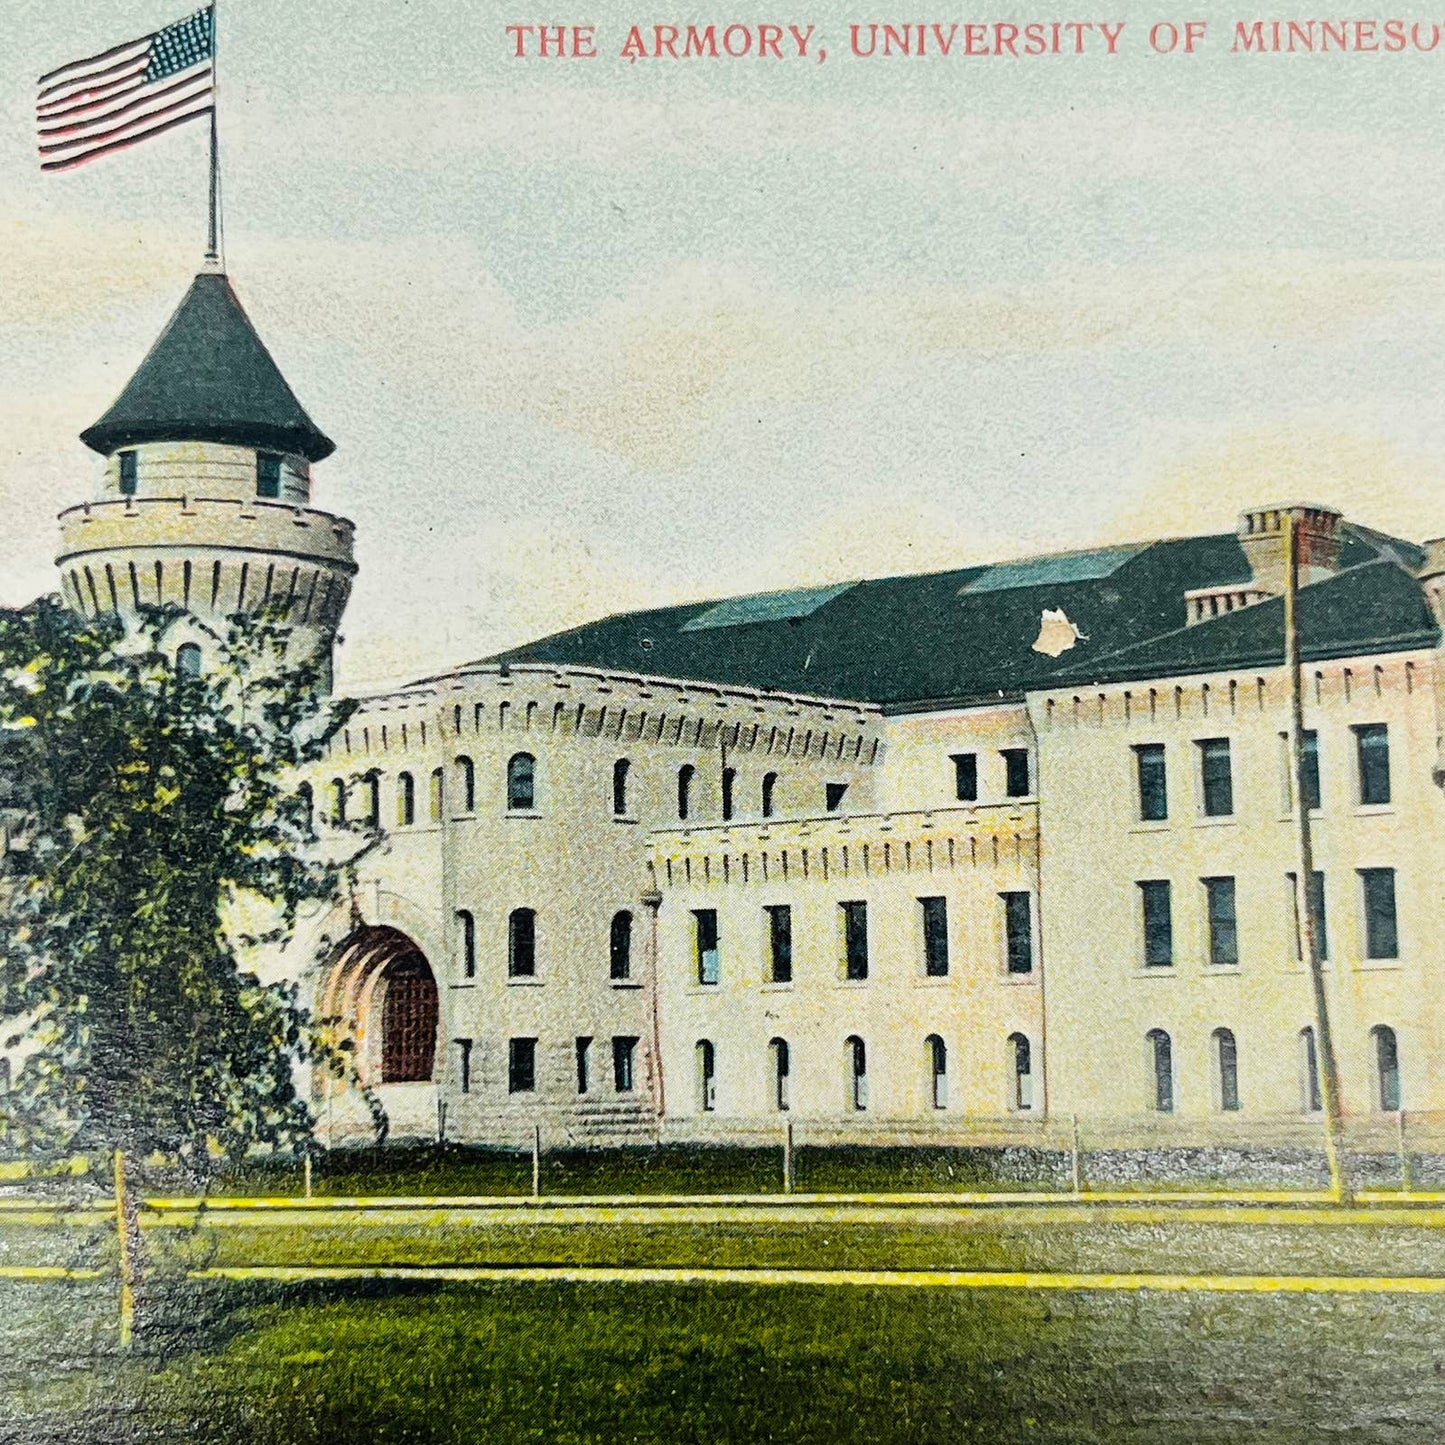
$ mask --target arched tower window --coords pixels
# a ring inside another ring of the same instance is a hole
[[[1172,1113],[1174,1108],[1174,1087],[1171,1038],[1165,1030],[1153,1029],[1148,1032],[1145,1039],[1149,1046],[1152,1077],[1153,1108],[1159,1113]]]
[[[845,1066],[847,1071],[848,1099],[849,1108],[854,1112],[864,1112],[868,1107],[868,1087],[866,1045],[859,1036],[850,1036],[845,1042]]]
[[[1009,1097],[1011,1110],[1020,1111],[1030,1111],[1033,1107],[1033,1085],[1031,1061],[1031,1047],[1029,1039],[1020,1032],[1009,1035],[1007,1046],[1010,1081]]]
[[[509,760],[507,772],[507,807],[513,811],[530,811],[536,807],[535,773],[535,758],[529,753],[517,753]]]
[[[699,1040],[696,1046],[698,1097],[699,1112],[713,1112],[716,1105],[716,1069],[715,1048],[710,1040]]]
[[[774,815],[775,807],[775,795],[778,776],[777,772],[768,772],[763,776],[761,788],[761,812],[763,818],[770,818]]]
[[[734,795],[737,772],[735,768],[728,767],[723,769],[721,778],[722,796],[722,816],[724,821],[731,821],[734,814]]]
[[[790,1107],[790,1049],[788,1043],[780,1038],[773,1038],[769,1044],[771,1078],[774,1107],[780,1112],[787,1112]]]
[[[341,778],[334,778],[331,783],[331,815],[333,824],[338,827],[344,826],[347,822],[347,790],[345,780]]]
[[[409,772],[403,772],[398,775],[397,786],[397,823],[401,826],[409,826],[415,823],[415,785],[413,777]]]
[[[121,496],[133,496],[137,493],[138,481],[137,453],[133,451],[123,451],[118,454],[118,488]]]
[[[202,650],[196,643],[183,643],[178,649],[176,656],[176,670],[179,675],[185,677],[199,677],[202,669]]]
[[[380,828],[380,775],[374,771],[367,774],[363,782],[365,805],[365,821],[371,827]]]
[[[309,783],[303,782],[297,791],[303,807],[304,824],[309,833],[314,827],[314,818],[315,814],[313,789]]]
[[[441,822],[443,818],[444,800],[444,774],[442,768],[437,768],[432,771],[430,778],[429,811],[431,821],[435,823]]]
[[[1241,1108],[1238,1078],[1237,1044],[1233,1032],[1226,1028],[1218,1028],[1213,1033],[1213,1056],[1216,1090],[1216,1103],[1220,1110],[1227,1112],[1237,1111]]]
[[[929,1071],[931,1106],[937,1110],[947,1109],[948,1104],[948,1083],[947,1050],[944,1040],[938,1034],[930,1034],[925,1041],[926,1059]]]
[[[476,974],[476,935],[474,915],[469,910],[457,910],[456,917],[458,925],[463,978],[472,979]]]
[[[613,916],[610,929],[610,960],[609,975],[612,980],[619,981],[630,979],[631,948],[633,916],[629,910],[621,910]]]
[[[694,765],[688,764],[680,768],[677,777],[677,813],[679,820],[686,821],[690,816],[692,786],[696,771]]]
[[[531,908],[519,908],[512,911],[508,920],[508,973],[510,977],[534,977],[536,972],[536,914]]]
[[[476,796],[475,785],[475,770],[472,760],[466,756],[458,756],[455,760],[456,774],[462,812],[469,814],[474,813]]]
[[[630,761],[624,757],[614,762],[612,776],[612,810],[615,816],[625,816],[628,811],[628,788],[630,768]]]
[[[1378,1108],[1385,1112],[1399,1112],[1402,1098],[1397,1038],[1394,1029],[1378,1024],[1371,1031],[1375,1080],[1375,1101]]]

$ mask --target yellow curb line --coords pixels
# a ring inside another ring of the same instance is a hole
[[[69,1279],[94,1279],[101,1278],[105,1272],[95,1268],[74,1268],[59,1266],[0,1266],[0,1280],[47,1281]]]
[[[493,1282],[534,1282],[786,1285],[1092,1291],[1141,1291],[1269,1294],[1274,1293],[1360,1294],[1365,1293],[1445,1294],[1445,1277],[1420,1277],[1115,1274],[967,1271],[822,1270],[765,1268],[710,1268],[522,1266],[335,1266],[329,1267],[263,1266],[255,1267],[218,1267],[190,1272],[189,1279],[202,1280],[293,1282],[403,1280],[454,1283]]]

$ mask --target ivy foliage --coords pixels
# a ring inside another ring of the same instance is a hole
[[[8,1090],[0,1099],[0,1147],[9,1152],[124,1150],[138,1156],[157,1151],[198,1172],[261,1147],[289,1152],[306,1146],[313,1121],[293,1082],[293,1065],[307,1058],[342,1073],[291,985],[265,983],[245,966],[253,948],[285,938],[305,900],[337,897],[349,860],[322,857],[308,793],[295,780],[345,720],[348,707],[321,702],[317,668],[294,658],[289,630],[277,616],[235,617],[204,676],[186,675],[160,645],[178,618],[172,609],[149,613],[127,639],[115,618],[81,619],[50,598],[20,613],[0,613],[0,937],[0,1048],[11,1064]],[[242,916],[267,920],[246,937],[234,921]],[[370,843],[347,839],[353,855]]]

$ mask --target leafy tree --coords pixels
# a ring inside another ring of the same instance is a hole
[[[293,660],[288,628],[278,616],[238,617],[217,644],[218,664],[203,676],[186,675],[161,651],[160,639],[177,617],[173,609],[147,613],[138,634],[126,639],[116,619],[81,620],[50,598],[19,613],[0,614],[0,816],[7,845],[0,859],[0,1047],[17,1060],[0,1115],[0,1148],[29,1151],[158,1150],[203,1174],[217,1156],[238,1157],[258,1146],[294,1151],[310,1137],[310,1108],[293,1086],[293,1064],[307,1056],[340,1073],[345,1061],[326,1049],[292,986],[265,983],[242,965],[248,948],[285,937],[303,900],[336,896],[347,861],[319,857],[308,793],[295,783],[296,771],[319,756],[348,709],[318,701],[316,669]],[[260,913],[265,925],[245,936],[235,920]]]

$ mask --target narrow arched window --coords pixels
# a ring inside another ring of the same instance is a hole
[[[930,1081],[930,1096],[932,1108],[940,1110],[948,1107],[948,1084],[947,1049],[944,1041],[938,1034],[931,1034],[924,1042]]]
[[[298,795],[302,804],[305,829],[309,832],[314,829],[315,819],[314,793],[311,784],[303,782],[298,789]]]
[[[1304,1113],[1319,1113],[1322,1108],[1317,1054],[1314,1029],[1307,1025],[1299,1033],[1301,1088],[1301,1106]]]
[[[1145,1036],[1148,1044],[1152,1079],[1153,1108],[1159,1113],[1172,1113],[1174,1108],[1174,1088],[1172,1054],[1172,1042],[1168,1033],[1160,1029],[1153,1029]]]
[[[415,821],[415,786],[413,776],[408,772],[402,772],[397,779],[397,823],[401,826],[411,826]]]
[[[437,768],[432,771],[430,778],[429,803],[429,814],[431,822],[438,823],[443,820],[444,794],[444,774],[442,768]]]
[[[508,973],[510,977],[534,977],[536,972],[536,916],[534,910],[527,908],[517,908],[508,917]]]
[[[1379,1025],[1371,1029],[1376,1090],[1376,1105],[1383,1112],[1397,1112],[1402,1108],[1398,1048],[1396,1032],[1388,1026]]]
[[[374,771],[366,775],[363,781],[365,808],[365,821],[369,827],[380,828],[380,775]]]
[[[615,816],[625,816],[628,812],[628,785],[630,769],[630,761],[624,757],[614,762],[612,774],[612,811]]]
[[[1238,1078],[1237,1044],[1233,1032],[1226,1028],[1218,1028],[1213,1033],[1213,1059],[1216,1089],[1216,1103],[1221,1111],[1233,1112],[1241,1109]]]
[[[729,767],[723,769],[721,779],[721,792],[722,816],[724,821],[731,821],[734,815],[734,795],[736,779],[736,769]]]
[[[790,1107],[790,1091],[789,1087],[790,1065],[790,1049],[788,1043],[780,1038],[773,1038],[769,1044],[772,1090],[774,1106],[778,1112],[787,1112]]]
[[[1033,1107],[1033,1085],[1031,1061],[1031,1045],[1029,1039],[1020,1032],[1009,1035],[1007,1043],[1010,1084],[1010,1107],[1017,1111],[1030,1111]]]
[[[679,769],[677,780],[677,814],[679,819],[685,821],[689,819],[691,804],[691,792],[696,770],[692,765],[688,764]]]
[[[868,1087],[866,1045],[859,1036],[850,1036],[845,1042],[845,1064],[847,1072],[848,1100],[850,1109],[855,1112],[866,1111],[868,1099]]]
[[[467,979],[474,979],[476,972],[476,937],[474,914],[467,910],[458,910],[456,914],[458,925],[462,976]]]
[[[713,1112],[716,1105],[716,1061],[714,1044],[708,1040],[699,1040],[696,1046],[698,1097],[699,1112]]]
[[[331,815],[333,824],[338,827],[346,825],[347,819],[347,791],[344,779],[338,778],[332,780],[330,787],[331,791]]]
[[[610,928],[610,956],[609,977],[615,981],[629,980],[631,973],[631,949],[633,916],[629,910],[621,910],[613,916]]]
[[[186,677],[197,677],[201,674],[202,660],[201,648],[195,643],[185,643],[179,647],[176,656],[176,668],[179,675]]]
[[[517,753],[509,760],[507,772],[507,806],[510,811],[529,811],[534,809],[536,804],[535,777],[535,759],[531,754]]]
[[[761,788],[761,812],[763,818],[770,818],[774,815],[775,807],[775,795],[778,776],[777,772],[768,772],[763,776]]]
[[[455,760],[456,777],[461,811],[467,814],[475,812],[476,793],[475,784],[475,770],[472,760],[466,756],[458,756]]]

